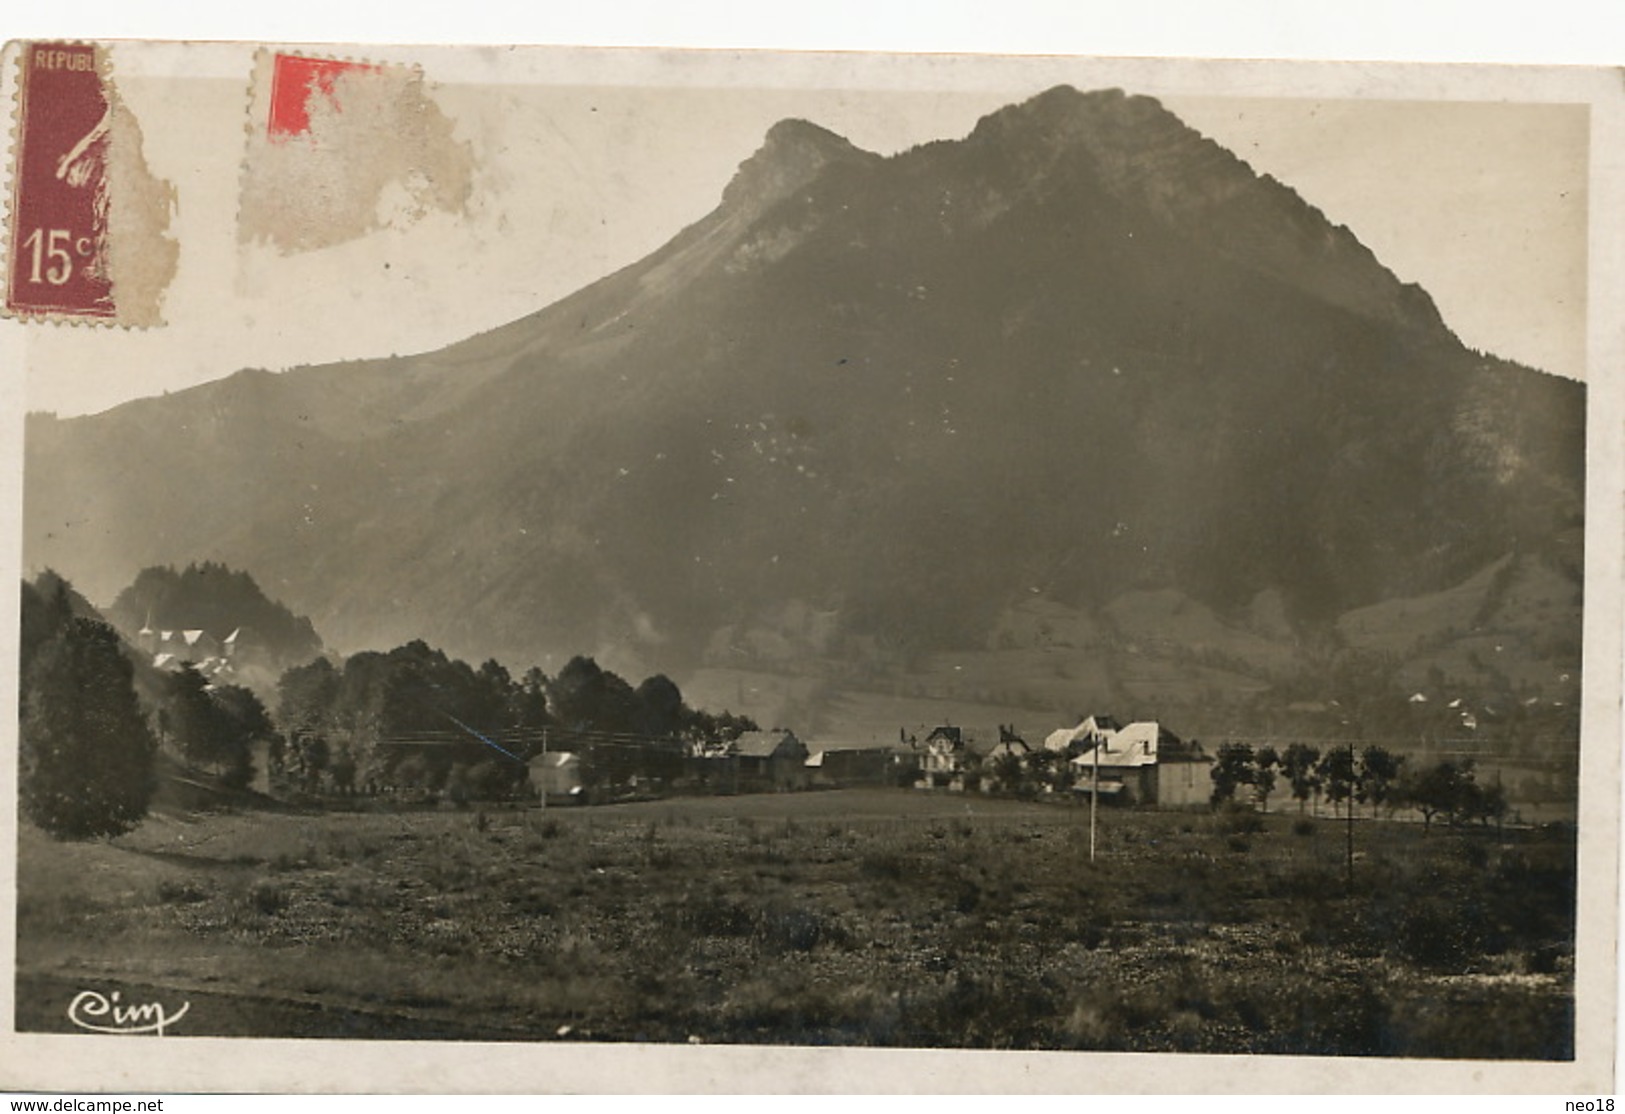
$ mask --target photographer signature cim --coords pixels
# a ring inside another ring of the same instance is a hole
[[[164,1035],[166,1029],[180,1020],[190,1008],[190,1001],[184,1002],[173,1015],[159,1002],[128,1004],[120,1002],[122,992],[112,991],[111,996],[88,990],[77,994],[68,1006],[67,1017],[75,1026],[92,1032],[114,1034],[149,1034]]]

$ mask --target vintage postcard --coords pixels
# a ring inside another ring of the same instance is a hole
[[[1464,1091],[1611,1094],[1615,1083],[1620,641],[1621,82],[1607,70],[1003,57],[228,43],[21,41],[3,53],[3,447],[19,478],[4,503],[19,610],[4,628],[8,750],[0,993],[7,1088],[127,1091]]]

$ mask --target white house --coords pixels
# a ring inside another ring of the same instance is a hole
[[[1108,716],[1091,716],[1075,728],[1053,733],[1046,740],[1046,749],[1075,751],[1071,763],[1075,776],[1074,791],[1086,794],[1096,790],[1102,798],[1173,807],[1208,803],[1211,794],[1210,759],[1197,744],[1186,744],[1155,721],[1136,721],[1120,727]]]

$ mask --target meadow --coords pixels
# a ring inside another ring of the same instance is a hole
[[[24,826],[19,848],[17,1027],[65,1032],[67,1002],[83,988],[192,1005],[172,1034],[739,1043],[1563,1059],[1573,1055],[1574,844],[1572,829],[1462,830],[1359,819],[1353,889],[1348,889],[1342,821],[1275,814],[1101,810],[1096,862],[1090,863],[1087,807],[876,789],[657,801],[594,808],[161,814],[114,841],[59,844]]]

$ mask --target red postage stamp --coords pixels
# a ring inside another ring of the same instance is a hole
[[[274,55],[269,114],[267,123],[269,134],[276,137],[289,137],[309,134],[311,126],[311,102],[313,98],[330,102],[337,101],[335,89],[340,76],[353,73],[376,73],[379,68],[365,63],[278,53]]]
[[[116,308],[107,260],[108,208],[107,150],[110,131],[110,108],[94,45],[39,42],[26,51],[22,64],[18,145],[12,195],[12,220],[6,307],[18,314],[60,314],[96,318],[115,318]]]
[[[359,239],[382,228],[406,229],[433,212],[462,213],[472,194],[473,156],[468,144],[456,136],[456,124],[439,107],[421,72],[415,66],[305,55],[283,51],[262,51],[256,56],[251,98],[248,145],[243,162],[238,231],[242,242],[263,245],[278,253],[297,253],[324,249]]]
[[[105,47],[69,42],[22,43],[16,53],[16,127],[11,174],[4,314],[17,318],[101,322],[141,326],[159,324],[159,303],[176,266],[179,245],[167,234],[175,198],[169,185],[150,174],[143,158],[140,126],[116,93]]]

